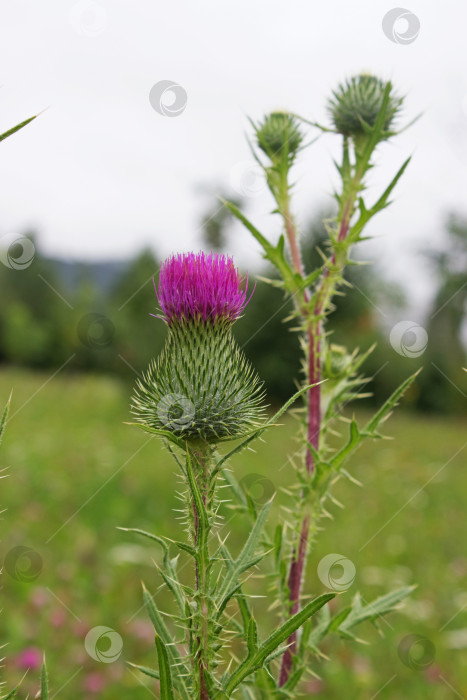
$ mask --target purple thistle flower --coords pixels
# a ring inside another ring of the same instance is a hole
[[[163,263],[160,271],[159,284],[156,294],[163,314],[162,318],[170,325],[174,321],[201,320],[205,323],[210,319],[213,323],[219,319],[233,322],[239,317],[251,297],[247,299],[247,283],[244,290],[240,288],[243,278],[235,266],[231,257],[212,253],[208,254],[202,252],[173,255]]]

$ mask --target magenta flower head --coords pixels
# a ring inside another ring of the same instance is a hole
[[[162,266],[156,292],[163,319],[168,324],[168,338],[160,357],[150,365],[149,370],[138,383],[132,406],[133,413],[145,429],[187,440],[210,442],[238,437],[255,428],[263,418],[263,395],[261,382],[237,345],[232,334],[232,323],[239,318],[248,302],[246,287],[242,289],[243,279],[230,257],[215,254],[189,253],[169,257]]]
[[[157,296],[164,318],[169,325],[173,322],[181,322],[193,319],[214,323],[218,320],[235,321],[242,313],[248,301],[246,288],[241,290],[243,280],[231,257],[212,253],[208,254],[201,252],[174,255],[167,259],[161,267]]]

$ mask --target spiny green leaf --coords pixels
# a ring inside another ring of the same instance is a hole
[[[160,613],[157,609],[151,596],[143,584],[143,599],[150,618],[157,634],[165,644],[171,668],[177,668],[177,674],[175,677],[174,682],[183,699],[190,700],[191,696],[185,681],[184,677],[187,673],[186,666],[182,661],[181,657]]]
[[[174,700],[171,672],[168,658],[168,654],[165,646],[158,635],[155,639],[159,665],[160,689],[160,694],[161,700]]]
[[[252,528],[249,536],[236,560],[232,562],[227,562],[227,570],[223,580],[217,593],[216,600],[219,612],[218,615],[224,609],[226,604],[238,588],[239,575],[255,563],[261,558],[256,555],[256,550],[263,531],[266,520],[272,503],[272,499],[262,507]]]
[[[120,528],[117,529],[127,532],[138,534],[157,542],[162,547],[164,554],[163,561],[164,567],[167,573],[160,569],[159,572],[170,591],[172,592],[175,597],[181,613],[183,613],[185,608],[185,599],[182,588],[178,580],[174,560],[170,559],[168,546],[165,538],[153,534],[137,528]],[[186,549],[191,546],[186,545]]]
[[[264,252],[264,258],[270,261],[276,267],[284,281],[287,290],[293,294],[299,291],[303,291],[305,287],[304,281],[300,276],[300,280],[297,285],[295,274],[285,257],[284,245],[285,241],[283,236],[280,237],[277,246],[273,246],[243,214],[235,205],[229,202],[222,200],[225,205],[241,222],[250,232],[262,247]]]
[[[380,424],[398,403],[402,396],[411,385],[423,368],[420,368],[400,385],[386,401],[364,428],[364,432],[371,434],[375,432]]]
[[[256,670],[261,668],[267,658],[296,630],[310,617],[331,599],[335,597],[336,593],[328,593],[322,595],[310,602],[286,622],[277,630],[270,635],[254,654],[248,656],[244,661],[234,672],[227,681],[224,688],[227,695],[231,694],[238,685],[248,676]]]
[[[248,629],[247,644],[249,654],[253,654],[257,652],[258,646],[258,640],[257,625],[254,617],[251,617],[249,623]]]
[[[40,696],[41,700],[49,700],[49,694],[48,677],[45,659],[44,656],[41,673],[41,687]]]
[[[402,165],[389,185],[374,205],[370,209],[366,209],[363,199],[360,197],[359,204],[360,215],[358,219],[351,229],[349,236],[353,241],[362,240],[359,235],[371,218],[388,206],[389,202],[388,201],[389,197],[411,160],[410,156]]]
[[[353,419],[350,424],[350,435],[347,443],[330,462],[332,469],[339,470],[342,465],[348,458],[360,443],[362,439],[362,436],[359,430],[356,422]]]
[[[11,402],[11,393],[7,403],[8,404],[6,404],[1,417],[0,420],[0,443],[1,445],[2,436],[5,429],[5,427],[8,415]]]
[[[164,551],[164,555],[168,555],[168,547],[166,542],[164,538],[158,536],[141,529],[135,528],[126,528],[118,527],[116,528],[122,531],[138,534],[153,540],[160,544]]]
[[[397,606],[401,602],[415,590],[416,586],[407,586],[395,590],[378,598],[366,605],[362,606],[360,596],[357,594],[354,599],[351,608],[352,608],[338,628],[338,632],[346,632],[357,625],[366,620],[375,620],[379,617],[393,611]]]
[[[16,132],[24,127],[37,118],[38,115],[34,115],[34,116],[22,122],[0,135],[0,141],[1,141],[7,138]]]
[[[397,404],[402,396],[412,383],[421,370],[420,369],[403,382],[384,403],[361,432],[354,420],[350,425],[350,435],[348,441],[334,457],[330,462],[331,466],[333,470],[339,470],[351,455],[366,437],[378,437],[376,430],[382,422],[390,413]]]
[[[157,670],[149,668],[149,667],[142,666],[129,662],[127,662],[128,665],[137,670],[150,677],[155,679],[159,679],[159,673]]]
[[[125,422],[126,425],[135,426],[144,431],[148,433],[153,434],[159,437],[164,438],[170,442],[183,449],[184,445],[184,442],[168,431],[154,428],[143,424],[138,422]]]
[[[19,686],[16,687],[16,688],[11,691],[5,696],[1,699],[4,700],[10,700],[14,697],[15,697],[17,692],[19,688]]]

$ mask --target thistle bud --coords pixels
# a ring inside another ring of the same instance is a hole
[[[334,126],[337,131],[345,136],[358,138],[366,134],[368,128],[373,128],[383,104],[383,99],[387,84],[377,77],[367,74],[362,74],[351,78],[339,86],[328,103],[328,109]],[[391,92],[386,112],[383,131],[388,133],[404,100]]]
[[[138,381],[132,409],[137,421],[150,428],[167,431],[182,439],[208,442],[237,437],[260,424],[263,414],[262,402],[263,398],[262,384],[236,343],[232,334],[232,324],[238,319],[248,302],[246,289],[241,288],[242,278],[230,257],[215,254],[190,253],[169,257],[162,266],[156,292],[164,321],[168,327],[168,337],[160,357],[151,364],[142,381]]]
[[[284,155],[289,159],[294,159],[299,148],[302,142],[303,138],[295,118],[287,113],[277,112],[273,112],[264,118],[263,122],[256,127],[257,144],[273,163],[282,161]]]

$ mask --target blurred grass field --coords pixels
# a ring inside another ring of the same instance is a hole
[[[11,414],[0,453],[0,467],[7,467],[10,476],[2,482],[0,506],[6,508],[1,527],[1,559],[16,546],[27,546],[41,554],[42,572],[31,582],[17,581],[7,570],[2,575],[1,643],[8,642],[3,676],[10,687],[24,674],[24,649],[46,650],[53,697],[138,700],[156,696],[156,686],[126,666],[125,661],[156,666],[152,628],[141,606],[141,579],[153,593],[161,583],[154,566],[161,554],[157,546],[118,530],[117,526],[141,528],[175,537],[179,526],[173,514],[179,482],[171,457],[156,440],[127,424],[130,387],[114,379],[89,375],[50,375],[3,368],[0,373],[0,401],[3,406],[13,388]],[[367,602],[396,586],[417,583],[418,589],[402,610],[381,623],[381,634],[368,623],[357,631],[365,645],[329,638],[322,650],[332,659],[312,667],[322,680],[311,681],[303,697],[361,699],[408,698],[441,700],[467,696],[467,489],[465,419],[430,418],[407,413],[402,406],[386,425],[386,432],[396,439],[365,445],[353,459],[348,470],[364,484],[364,489],[342,479],[333,492],[346,509],[332,508],[333,520],[329,520],[309,561],[308,590],[315,595],[325,590],[316,573],[318,561],[336,551],[356,564],[356,581],[337,604],[343,605],[358,588]],[[232,465],[239,478],[259,473],[271,481],[279,504],[283,498],[280,487],[290,484],[292,469],[286,458],[295,448],[292,438],[295,423],[289,417],[282,427],[270,431],[254,452],[246,451],[235,458]],[[123,653],[117,662],[105,664],[93,660],[85,651],[84,639],[89,629],[101,625],[115,629],[124,639]],[[421,670],[407,667],[399,658],[398,645],[409,635],[419,635],[434,645],[420,659]],[[35,696],[38,671],[29,671],[18,697]],[[234,549],[240,546],[249,524],[236,515]],[[265,632],[276,622],[260,600],[257,609]],[[155,596],[160,605],[171,605],[163,593]],[[434,647],[435,657],[428,666],[425,662]],[[256,593],[262,582],[251,581]],[[270,525],[278,517],[277,503]]]

